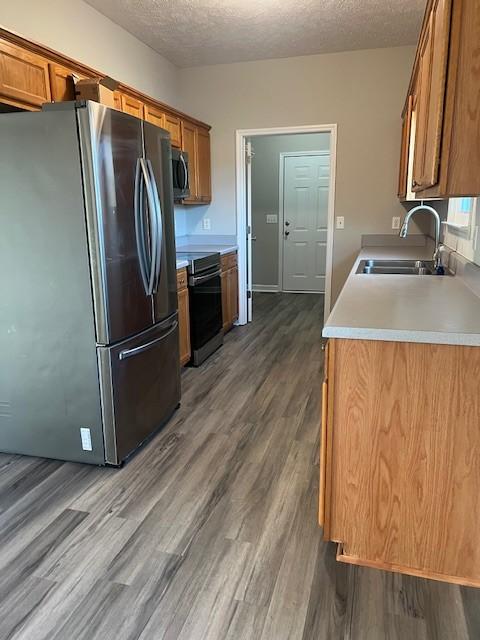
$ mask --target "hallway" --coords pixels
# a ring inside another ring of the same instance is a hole
[[[255,294],[253,324],[237,328],[226,336],[225,344],[201,369],[188,369],[182,374],[183,403],[166,428],[120,470],[0,454],[0,639],[31,640],[162,640],[339,640],[444,640],[477,638],[480,632],[480,591],[336,563],[334,545],[323,543],[317,522],[320,392],[323,355],[321,347],[322,297],[317,295]]]

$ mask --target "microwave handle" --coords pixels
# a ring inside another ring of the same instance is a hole
[[[183,166],[184,176],[184,180],[183,191],[187,190],[188,182],[188,171],[186,163],[182,153],[180,155],[180,159]]]

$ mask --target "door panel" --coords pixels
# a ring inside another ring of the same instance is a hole
[[[173,194],[171,148],[168,136],[166,132],[149,123],[144,123],[144,130],[145,152],[147,160],[150,160],[154,174],[160,199],[163,233],[160,274],[157,291],[154,295],[154,307],[155,321],[160,321],[172,315],[177,309],[178,302],[177,298],[176,261]]]
[[[173,317],[144,333],[110,348],[104,347],[99,348],[99,359],[101,372],[105,430],[105,446],[107,462],[118,464],[144,440],[165,422],[178,405],[180,396],[179,334],[177,313]]]
[[[284,160],[284,207],[283,288],[291,291],[308,291],[325,292],[327,231],[330,171],[330,155],[326,154],[319,156],[287,156]]]
[[[92,264],[98,268],[92,270],[97,332],[97,341],[101,344],[110,344],[145,330],[153,324],[152,301],[146,294],[142,280],[136,241],[134,213],[134,190],[137,159],[143,155],[141,122],[128,115],[90,101],[87,108],[78,110],[84,162],[89,241]]]

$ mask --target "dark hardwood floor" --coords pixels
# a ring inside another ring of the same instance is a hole
[[[201,368],[184,371],[182,406],[165,429],[120,470],[0,454],[0,640],[106,640],[198,640],[385,640],[457,640],[480,637],[480,591],[336,563],[334,545],[323,543],[317,523],[320,385],[323,356],[321,348],[322,297],[306,295],[263,294],[254,296],[254,324],[231,331],[222,349]]]

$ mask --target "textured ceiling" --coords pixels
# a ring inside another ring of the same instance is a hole
[[[92,6],[150,46],[176,65],[182,67],[304,55],[331,52],[414,44],[417,40],[426,0],[85,0]]]

